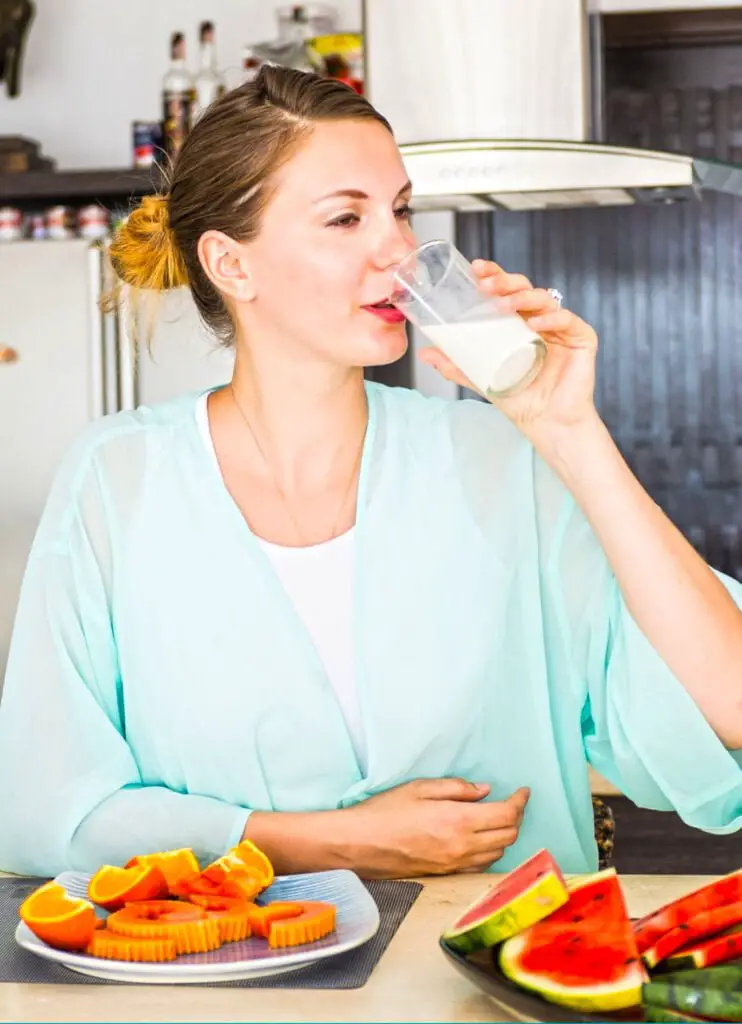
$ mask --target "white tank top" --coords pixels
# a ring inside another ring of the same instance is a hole
[[[366,768],[366,751],[357,689],[353,637],[353,579],[355,530],[353,528],[344,534],[323,543],[303,548],[286,547],[258,539],[311,638],[334,690],[352,740],[361,769]],[[196,414],[200,433],[216,468],[220,472],[209,427],[207,405],[208,393],[198,400]]]

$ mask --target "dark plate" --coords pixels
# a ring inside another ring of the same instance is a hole
[[[499,968],[496,951],[489,949],[466,955],[454,951],[441,938],[440,945],[444,954],[454,967],[480,989],[494,999],[497,1004],[516,1020],[530,1022],[540,1022],[560,1024],[572,1024],[586,1022],[597,1022],[601,1024],[616,1024],[620,1022],[636,1022],[644,1019],[640,1011],[627,1011],[623,1013],[596,1015],[583,1013],[546,1001],[536,994],[521,988],[508,979]]]

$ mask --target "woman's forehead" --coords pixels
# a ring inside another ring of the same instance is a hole
[[[372,198],[394,197],[405,184],[407,178],[399,150],[392,136],[384,126],[374,121],[342,121],[318,124],[292,157],[281,169],[278,176],[279,191],[287,190],[305,201],[313,203],[341,191],[361,191]]]

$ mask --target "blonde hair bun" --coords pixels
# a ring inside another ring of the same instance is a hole
[[[144,197],[140,203],[120,226],[110,246],[110,257],[114,270],[122,282],[134,288],[160,292],[187,285],[189,281],[185,261],[176,242],[173,230],[170,225],[169,194],[157,194]]]

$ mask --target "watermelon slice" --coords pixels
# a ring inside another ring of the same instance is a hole
[[[704,1018],[663,1007],[646,1006],[643,1008],[644,1020],[652,1022],[661,1022],[661,1024],[673,1024],[673,1022],[707,1022],[709,1018]]]
[[[653,956],[650,952],[657,941],[668,932],[687,922],[693,917],[701,912],[725,905],[742,902],[742,868],[662,907],[635,923],[634,928],[639,954]]]
[[[714,908],[695,915],[686,922],[662,935],[642,956],[649,969],[653,968],[677,951],[710,936],[716,936],[721,932],[742,923],[742,902],[739,902]],[[698,964],[699,967],[707,964]]]
[[[686,946],[679,950],[666,960],[665,964],[669,969],[678,970],[709,967],[742,957],[742,925],[724,932],[702,942]]]
[[[707,1019],[727,1022],[742,1021],[742,966],[729,965],[689,971],[683,971],[654,978],[643,986],[642,998],[646,1007],[660,1007],[700,1016]]]
[[[505,942],[500,952],[500,965],[504,973],[520,986],[538,992],[543,998],[579,1011],[592,1012],[621,1010],[638,1005],[646,975],[640,959],[619,882],[614,868],[571,882],[570,900],[547,918]]]
[[[452,948],[464,954],[497,944],[545,917],[568,901],[569,894],[560,869],[548,851],[543,850],[506,875],[465,911],[464,913],[441,938]]]

